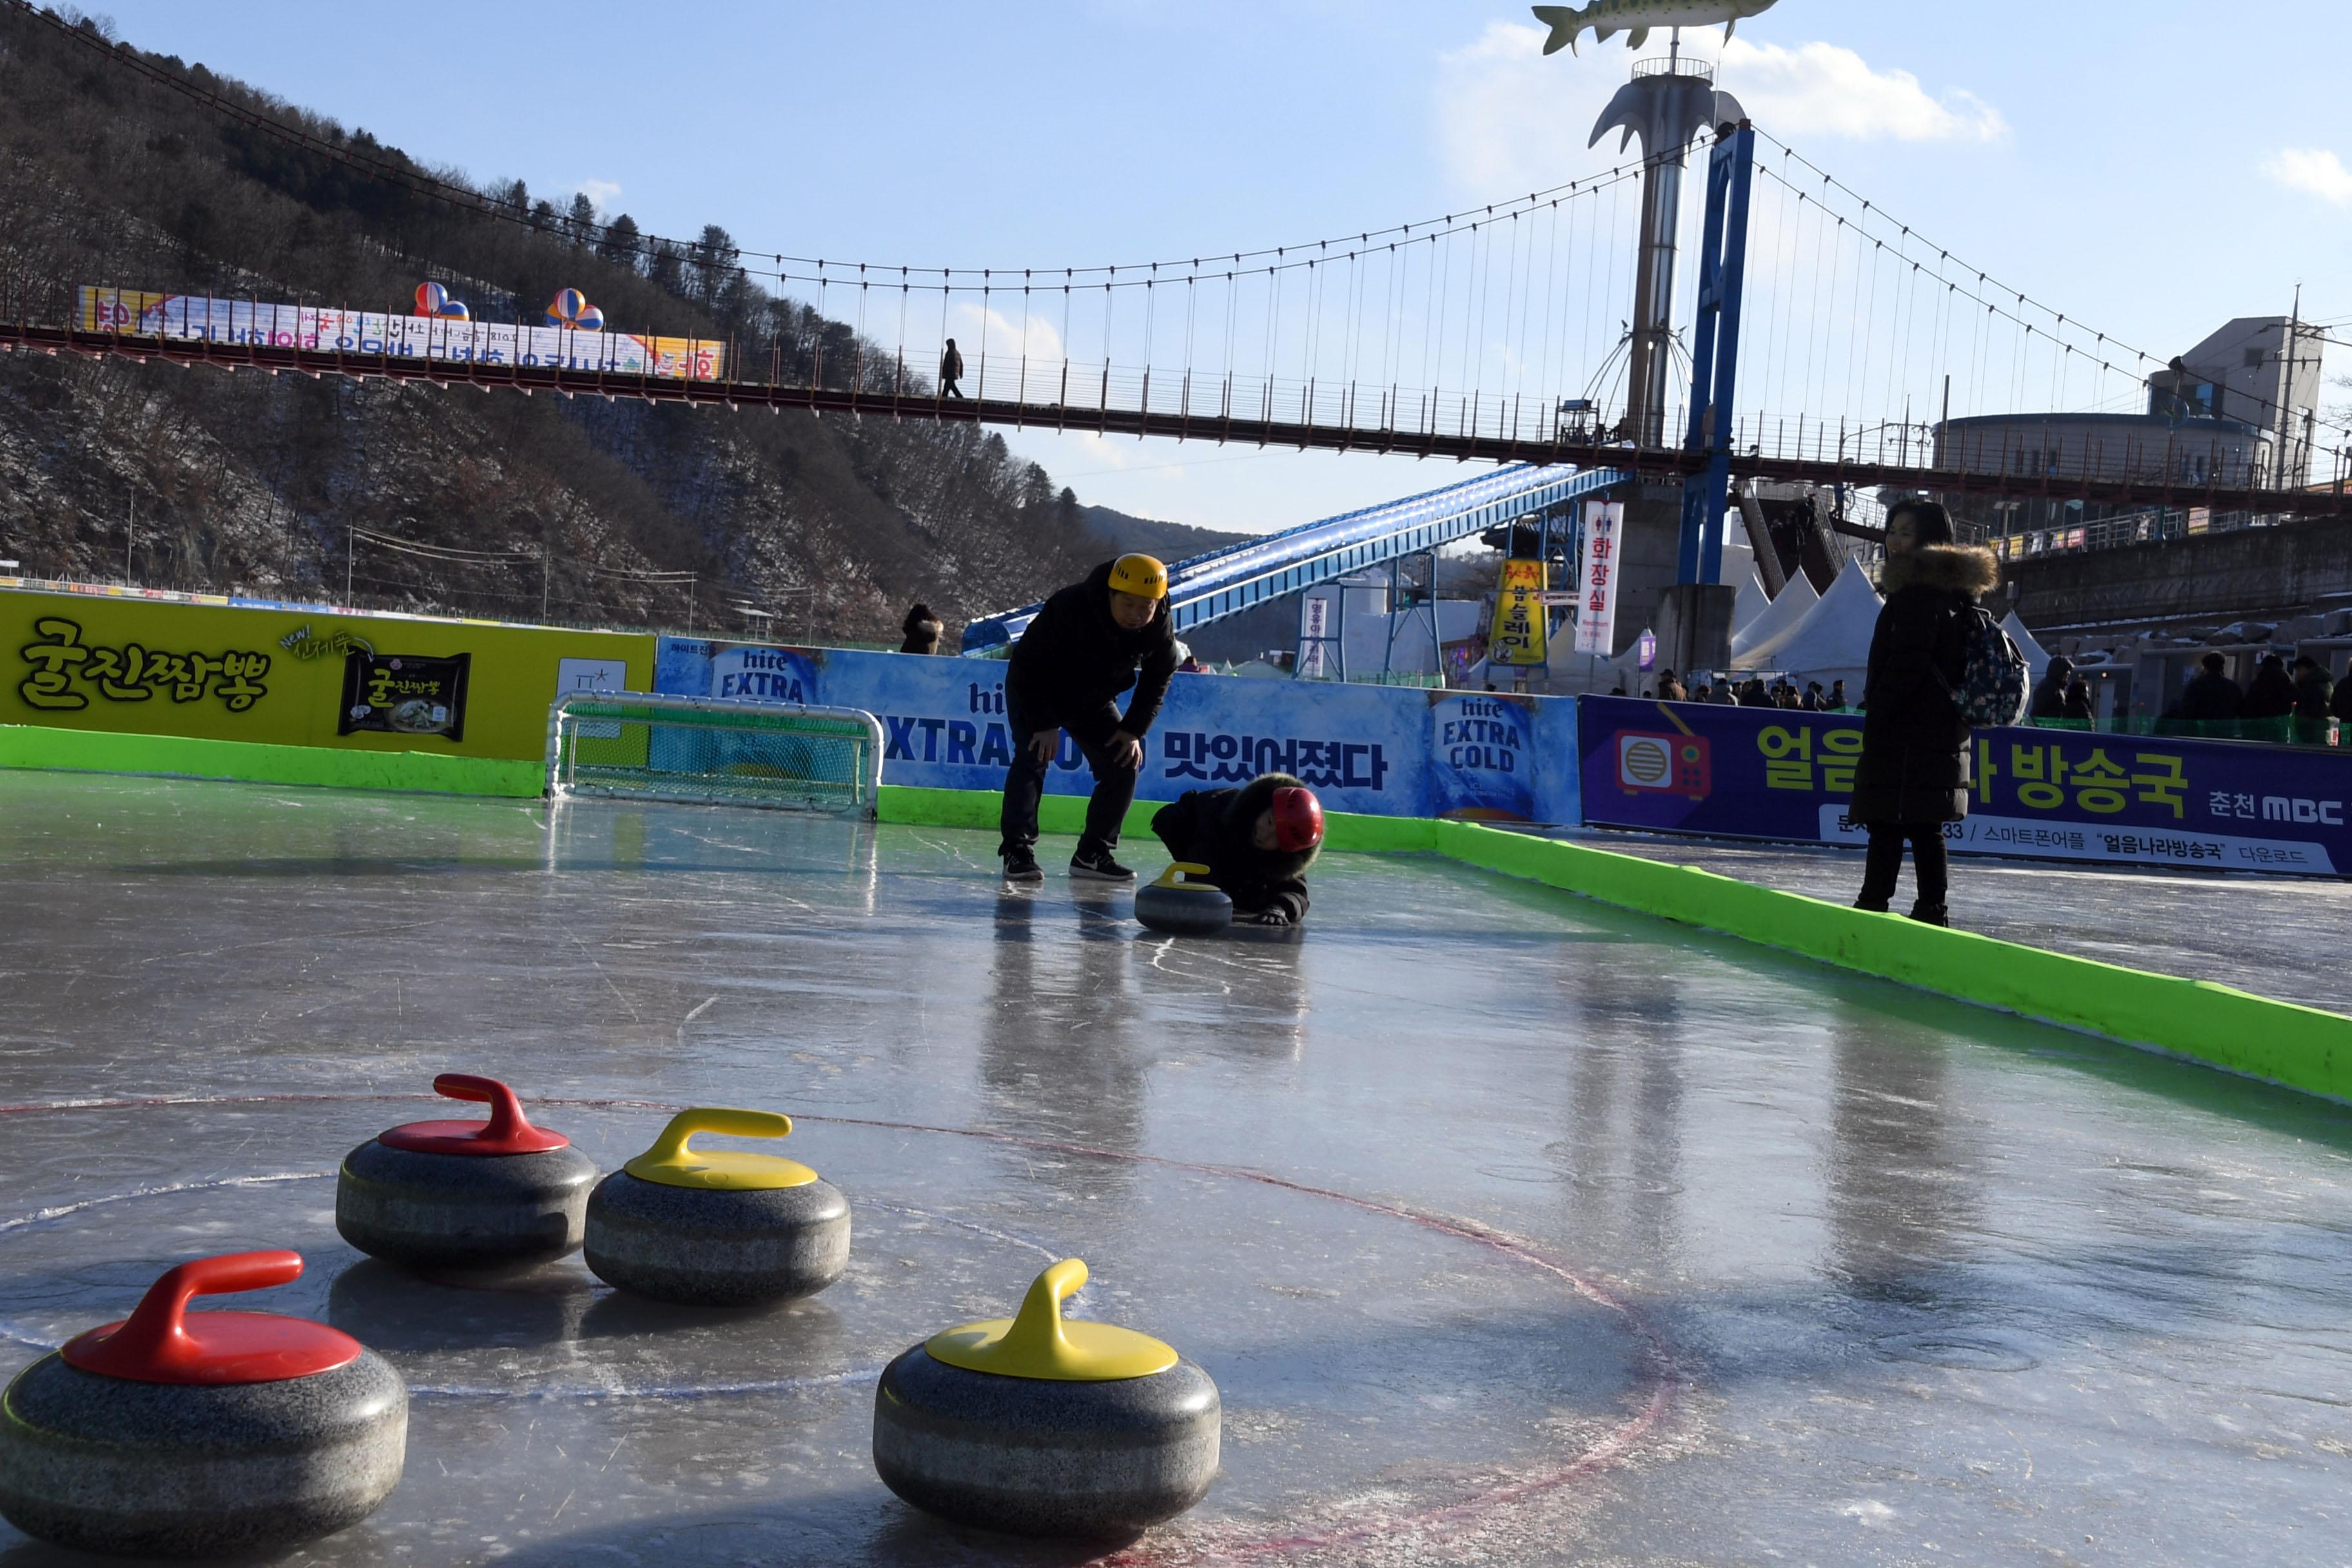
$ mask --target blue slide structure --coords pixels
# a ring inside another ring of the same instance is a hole
[[[1623,471],[1519,464],[1433,491],[1319,521],[1176,563],[1171,566],[1170,594],[1175,629],[1180,633],[1264,603],[1393,559],[1433,550],[1519,518],[1536,515],[1629,479]],[[1018,637],[1043,605],[1033,605],[971,622],[965,630],[962,651],[966,657],[987,657]]]

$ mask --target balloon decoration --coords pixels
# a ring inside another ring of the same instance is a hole
[[[470,320],[469,310],[463,302],[450,300],[443,285],[434,282],[425,282],[417,286],[415,297],[417,314],[426,317],[457,320]]]
[[[602,331],[604,325],[604,319],[600,309],[590,304],[580,290],[570,287],[559,290],[546,310],[545,318],[547,325],[587,331]]]

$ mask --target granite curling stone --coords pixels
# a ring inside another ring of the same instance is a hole
[[[390,1364],[327,1325],[268,1313],[185,1311],[192,1297],[265,1289],[294,1280],[304,1266],[293,1251],[259,1251],[194,1259],[162,1275],[127,1321],[90,1330],[21,1372],[0,1398],[0,1515],[29,1536],[76,1551],[142,1558],[199,1558],[275,1551],[342,1529],[366,1517],[394,1490],[403,1475],[407,1422],[407,1389]]]
[[[1087,1281],[1087,1265],[1076,1258],[1055,1262],[1035,1279],[1015,1319],[977,1322],[942,1332],[897,1356],[882,1373],[877,1396],[872,1451],[881,1480],[910,1505],[950,1520],[1009,1533],[1070,1538],[1127,1537],[1191,1509],[1206,1494],[1218,1465],[1221,1412],[1218,1392],[1207,1373],[1157,1340],[1114,1325],[1062,1319],[1060,1303]]]
[[[490,1104],[488,1121],[423,1121],[393,1128],[351,1152],[340,1170],[336,1203],[336,1228],[345,1240],[362,1252],[412,1268],[477,1269],[545,1262],[564,1257],[582,1246],[585,1206],[598,1171],[562,1134],[531,1125],[509,1087],[487,1078],[448,1072],[434,1079],[436,1091],[448,1098]]]
[[[1173,934],[1205,935],[1223,931],[1231,924],[1233,912],[1230,896],[1206,880],[1211,868],[1204,865],[1181,861],[1171,863],[1156,881],[1138,889],[1134,903],[1136,916],[1147,928]]]
[[[782,1138],[792,1131],[791,1119],[778,1112],[700,1107],[676,1115],[650,1149],[600,1183],[587,1201],[584,1258],[595,1275],[619,1289],[653,1299],[692,1306],[737,1307],[766,1304],[815,1293],[838,1279],[846,1268],[852,1217],[845,1196],[807,1166],[781,1157],[735,1151],[693,1149],[689,1141],[697,1131],[734,1137]]]

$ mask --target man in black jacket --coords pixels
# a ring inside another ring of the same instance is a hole
[[[2240,718],[2242,695],[2235,682],[2226,674],[2227,660],[2220,652],[2209,652],[2200,658],[2201,673],[2188,682],[2173,716],[2183,721],[2204,722],[2231,721]]]
[[[1135,874],[1113,858],[1125,816],[1133,798],[1144,754],[1141,741],[1162,705],[1179,658],[1168,606],[1166,568],[1153,556],[1128,554],[1095,568],[1083,583],[1062,589],[1048,599],[1013,647],[1006,683],[1008,719],[1016,751],[1005,784],[1000,851],[1008,881],[1032,883],[1044,879],[1034,855],[1041,795],[1065,730],[1078,743],[1096,777],[1082,837],[1069,867],[1073,879],[1131,882]],[[1131,687],[1134,692],[1122,716],[1113,700]]]
[[[1270,772],[1238,788],[1187,792],[1155,815],[1151,826],[1175,860],[1208,866],[1210,881],[1229,896],[1236,922],[1276,926],[1297,925],[1309,908],[1305,873],[1318,853],[1324,832],[1320,801],[1297,777]]]

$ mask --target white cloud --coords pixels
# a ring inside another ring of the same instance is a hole
[[[989,379],[992,396],[1004,393],[997,379],[1025,354],[1033,368],[1059,365],[1064,352],[1060,333],[1042,310],[1024,313],[1016,307],[1010,314],[992,307],[984,310],[978,302],[958,300],[949,315],[949,335],[956,337],[971,373],[976,375],[982,349],[992,360],[1004,363],[990,366]]]
[[[1818,41],[1791,49],[1735,38],[1722,50],[1718,84],[1735,93],[1756,123],[1783,137],[1822,134],[1862,140],[1993,142],[2007,134],[2008,125],[1997,110],[1963,89],[1948,90],[1939,99],[1929,94],[1912,73],[1899,69],[1875,70],[1854,51]]]
[[[2262,172],[2270,179],[2288,188],[2312,195],[2335,205],[2352,206],[2352,173],[2335,151],[2323,149],[2284,149],[2264,161]]]
[[[608,211],[622,194],[622,186],[616,182],[594,179],[583,179],[573,186],[576,193],[586,195],[600,214]]]
[[[1542,188],[1616,154],[1616,138],[1607,140],[1593,159],[1578,158],[1603,106],[1627,79],[1625,52],[1609,48],[1583,57],[1541,57],[1543,28],[1496,21],[1466,47],[1441,57],[1436,98],[1440,140],[1461,194],[1491,197],[1498,192]],[[1819,42],[1790,48],[1735,38],[1727,46],[1710,30],[1685,37],[1685,54],[1704,56],[1694,38],[1719,52],[1718,85],[1735,94],[1759,127],[1787,138],[1830,136],[1859,140],[1985,142],[2007,135],[2008,124],[1996,109],[1961,89],[1932,96],[1912,73],[1898,69],[1876,69],[1852,50]]]

